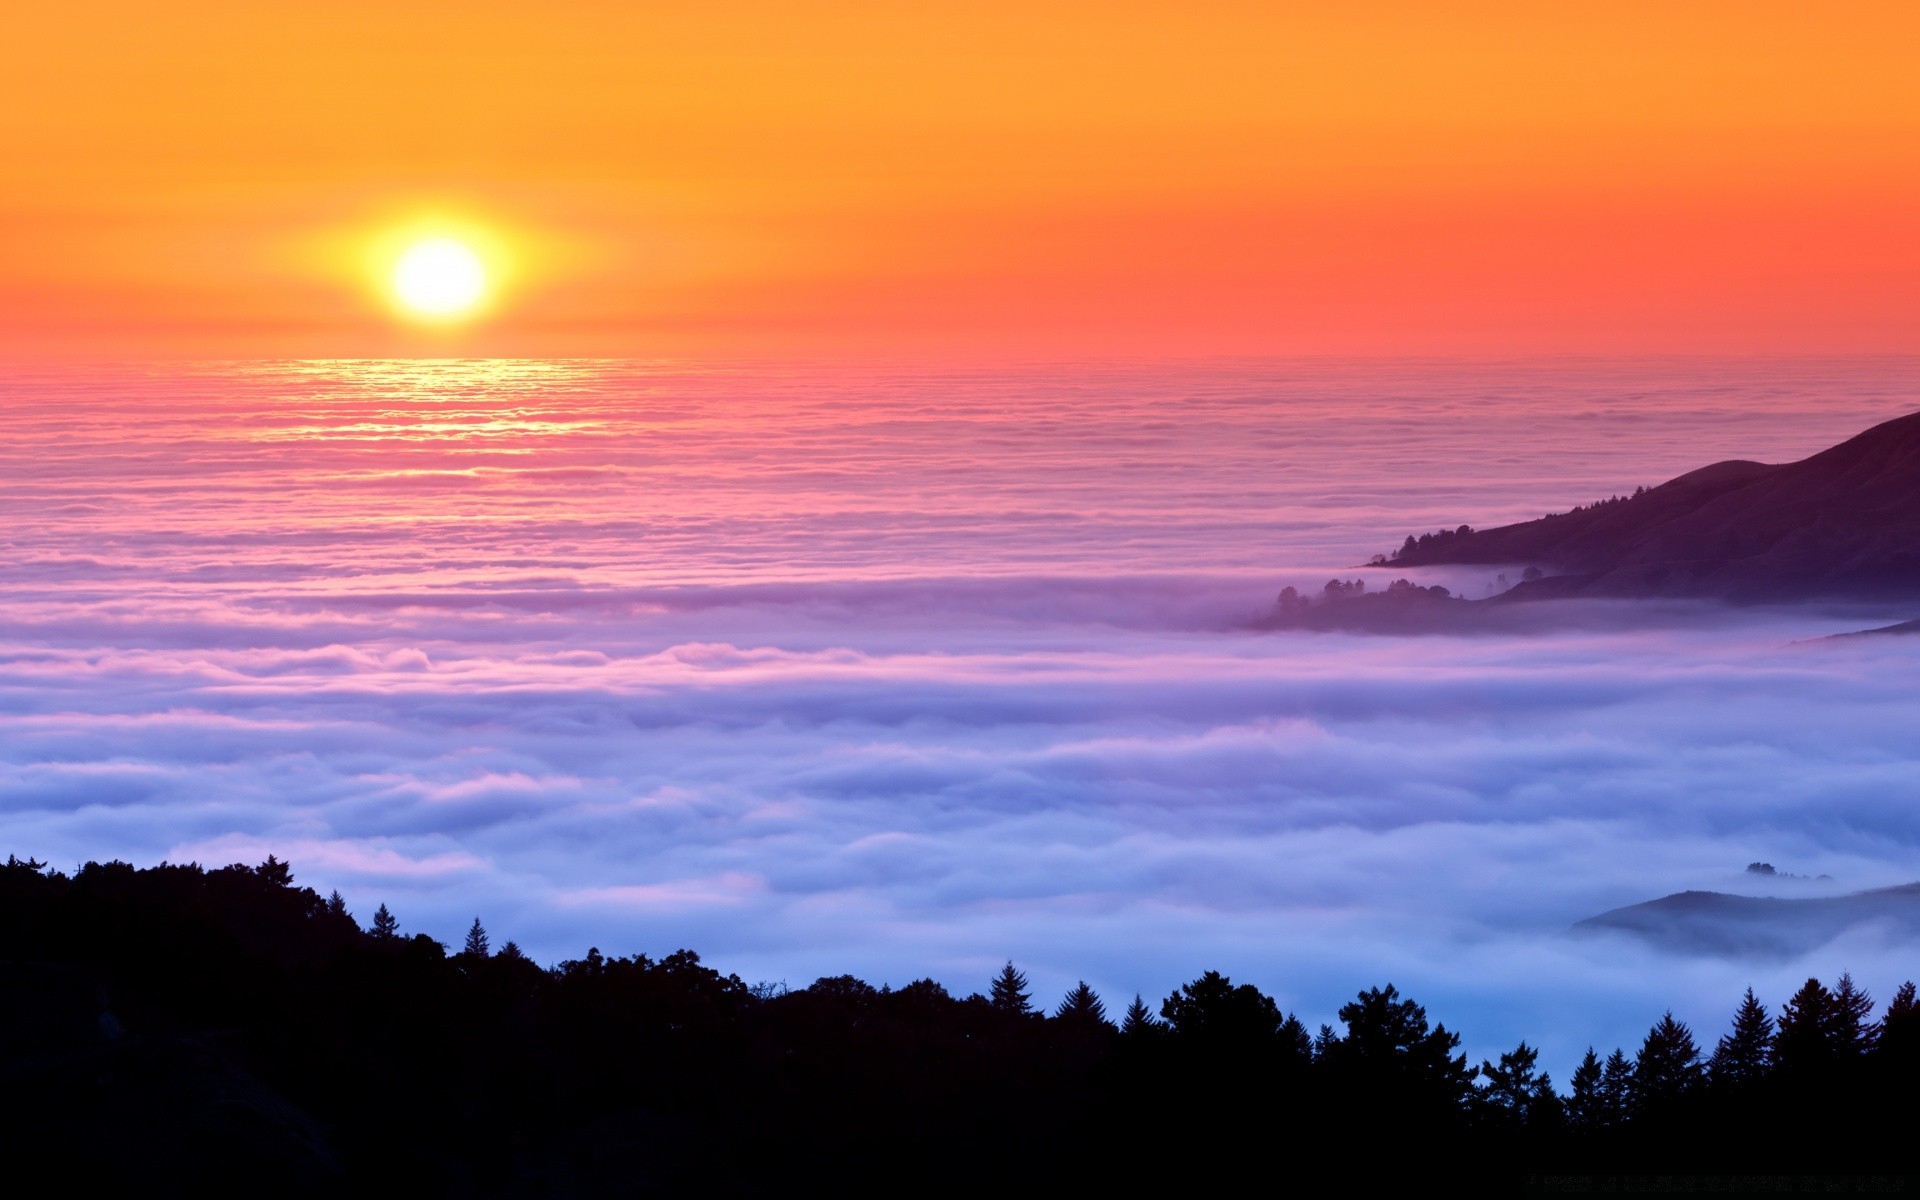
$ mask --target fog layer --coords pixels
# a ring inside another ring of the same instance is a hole
[[[1845,968],[1881,996],[1914,971],[1914,948],[1871,925],[1788,961],[1674,956],[1625,940],[1567,937],[1578,918],[1687,887],[1808,895],[1920,880],[1919,637],[1794,643],[1918,613],[1589,605],[1527,636],[1396,638],[1245,630],[1281,585],[1314,586],[1413,530],[1527,518],[1725,458],[1794,459],[1913,406],[1913,363],[1272,366],[967,374],[701,371],[634,364],[335,364],[43,373],[5,384],[7,569],[0,583],[0,850],[52,859],[293,860],[302,883],[341,890],[362,918],[384,900],[412,930],[456,940],[475,915],[539,957],[695,948],[720,969],[796,985],[840,971],[898,984],[926,974],[969,992],[1011,956],[1047,996],[1083,977],[1112,998],[1157,997],[1209,967],[1260,986],[1316,1024],[1360,987],[1392,981],[1489,1054],[1526,1036],[1561,1073],[1585,1044],[1631,1043],[1668,1006],[1713,1035],[1749,982],[1768,1000]],[[1494,571],[1425,575],[1485,595]],[[1746,875],[1756,859],[1830,884]]]

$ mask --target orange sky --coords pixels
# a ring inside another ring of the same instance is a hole
[[[1087,3],[858,3],[332,0],[324,5],[73,0],[13,10],[0,49],[0,352],[12,356],[334,354],[1072,354],[1920,351],[1920,4],[1842,3]],[[367,249],[392,229],[435,214],[494,230],[514,261],[494,312],[454,333],[399,324],[365,278]]]

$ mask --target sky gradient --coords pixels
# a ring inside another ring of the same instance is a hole
[[[0,62],[0,353],[16,357],[455,354],[991,356],[1361,353],[1907,352],[1920,348],[1919,9],[1899,3],[1425,4],[698,3],[339,3],[317,6],[82,0],[12,13]],[[506,274],[494,312],[465,328],[422,331],[396,322],[369,282],[369,258],[397,230],[431,220],[460,222],[498,241]]]

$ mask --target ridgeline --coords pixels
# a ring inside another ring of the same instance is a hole
[[[1519,584],[1510,597],[1696,597],[1751,603],[1812,599],[1920,599],[1920,412],[1888,421],[1805,460],[1777,466],[1736,459],[1706,466],[1660,485],[1524,523],[1477,531],[1467,526],[1410,537],[1397,552],[1376,557],[1375,565],[1397,568],[1449,564],[1536,564],[1547,577]]]

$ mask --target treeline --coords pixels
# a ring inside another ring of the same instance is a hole
[[[1384,597],[1386,601],[1428,599],[1443,600],[1452,596],[1448,588],[1437,585],[1424,587],[1404,578],[1394,580],[1383,589],[1369,594],[1365,579],[1343,580],[1336,578],[1328,581],[1317,595],[1289,586],[1283,588],[1277,595],[1274,606],[1274,615],[1280,618],[1296,618],[1314,609],[1338,605],[1371,596],[1377,601]]]
[[[1454,528],[1444,528],[1407,537],[1401,546],[1390,554],[1375,555],[1371,565],[1384,565],[1392,563],[1426,561],[1450,549],[1454,543],[1470,536],[1477,532],[1469,525],[1463,524]],[[1631,495],[1612,495],[1586,504],[1576,505],[1568,511],[1544,514],[1541,520],[1551,520],[1619,505],[1645,496],[1651,490],[1643,485],[1637,487]]]
[[[827,1184],[854,1191],[1199,1186],[1252,1173],[1277,1185],[1319,1178],[1353,1191],[1404,1175],[1503,1191],[1539,1173],[1905,1171],[1920,1056],[1920,1015],[1910,983],[1880,1013],[1850,978],[1808,982],[1772,1014],[1750,991],[1711,1046],[1668,1014],[1635,1047],[1590,1053],[1561,1088],[1542,1071],[1531,1045],[1471,1065],[1456,1034],[1390,985],[1366,989],[1314,1031],[1256,988],[1209,971],[1153,1005],[1140,996],[1111,1007],[1084,983],[1044,1006],[1011,962],[978,994],[958,997],[931,979],[892,989],[837,975],[794,990],[718,974],[692,954],[581,957],[544,968],[475,922],[458,951],[404,929],[383,904],[363,929],[342,900],[295,885],[290,867],[272,858],[258,866],[88,864],[70,875],[12,858],[0,872],[0,1125],[13,1141],[8,1178],[56,1163],[64,1181],[166,1194],[240,1186],[289,1194],[548,1195],[753,1194]]]
[[[1376,556],[1375,564],[1417,557],[1427,552],[1444,549],[1454,541],[1468,537],[1475,532],[1470,525],[1462,524],[1456,528],[1439,530],[1417,535],[1409,535],[1399,549],[1390,556]]]

